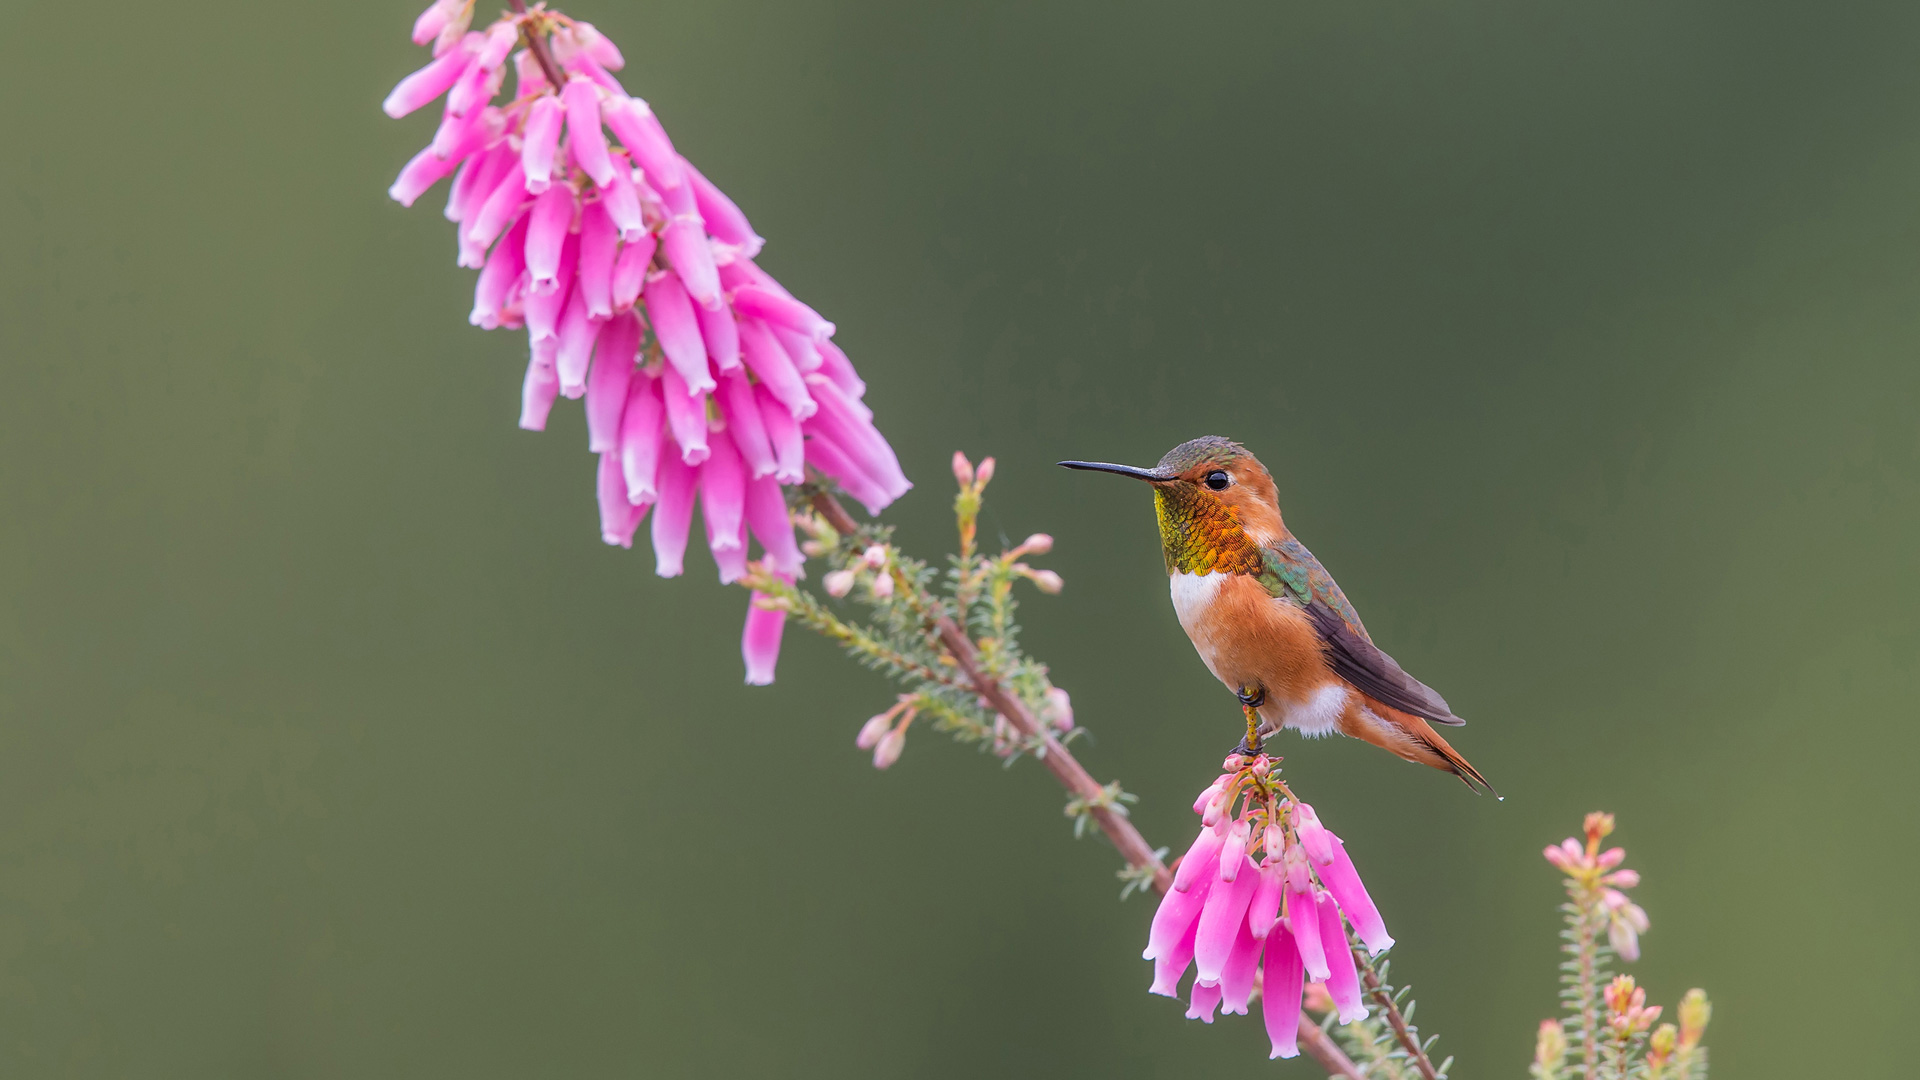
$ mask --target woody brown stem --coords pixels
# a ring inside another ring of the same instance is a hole
[[[1362,981],[1370,997],[1385,1016],[1398,1041],[1425,1080],[1438,1080],[1438,1073],[1427,1055],[1412,1034],[1404,1017],[1380,980],[1370,958],[1363,950],[1357,949],[1353,952],[1359,964]]]
[[[529,24],[522,24],[522,37],[553,89],[557,92],[565,86],[566,81],[544,40]],[[524,0],[508,0],[510,9],[515,13],[523,15],[528,12]]]
[[[1039,740],[1044,752],[1036,755],[1064,788],[1088,806],[1090,814],[1131,867],[1153,867],[1153,889],[1163,895],[1171,888],[1173,876],[1128,817],[1102,805],[1107,792],[1016,695],[980,666],[978,649],[965,632],[948,617],[938,616],[933,625],[942,646],[972,686],[1025,737]],[[1366,1080],[1355,1065],[1303,1008],[1299,1030],[1300,1046],[1332,1076],[1346,1080]],[[856,532],[857,523],[832,493],[822,490],[813,495],[809,503],[843,537]]]

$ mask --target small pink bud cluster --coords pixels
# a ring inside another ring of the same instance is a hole
[[[1211,1024],[1216,1008],[1245,1016],[1258,981],[1273,1058],[1296,1056],[1299,1017],[1306,980],[1321,982],[1344,1023],[1367,1016],[1345,925],[1349,924],[1374,956],[1394,943],[1339,838],[1321,824],[1311,806],[1297,800],[1277,779],[1276,761],[1263,755],[1250,759],[1229,757],[1226,772],[1198,797],[1193,807],[1204,827],[1177,866],[1173,884],[1154,916],[1143,958],[1154,961],[1153,993],[1176,997],[1188,966],[1195,967],[1187,1016]]]
[[[847,596],[858,581],[866,579],[872,596],[879,600],[889,599],[894,595],[895,587],[890,549],[884,545],[871,545],[849,566],[823,575],[822,584],[829,595],[839,598]]]
[[[1640,957],[1639,935],[1647,931],[1650,924],[1645,911],[1630,900],[1622,890],[1635,887],[1641,882],[1639,872],[1619,867],[1627,853],[1619,846],[1601,851],[1600,844],[1614,829],[1614,815],[1597,812],[1587,815],[1584,825],[1585,841],[1570,837],[1544,850],[1544,857],[1568,878],[1569,887],[1578,897],[1596,897],[1606,913],[1610,946],[1626,961],[1635,961]]]
[[[589,449],[598,456],[597,484],[603,540],[627,548],[649,510],[657,574],[681,575],[697,496],[708,544],[725,583],[747,575],[749,537],[759,542],[773,571],[791,577],[802,563],[783,486],[801,484],[812,466],[876,514],[911,487],[863,400],[865,385],[833,339],[835,327],[752,262],[764,244],[735,204],[679,154],[647,102],[629,95],[612,73],[625,67],[621,51],[589,24],[543,8],[506,14],[481,31],[470,30],[473,0],[438,0],[415,21],[414,42],[433,45],[435,59],[397,84],[383,107],[400,118],[445,95],[444,115],[430,143],[404,167],[389,194],[408,207],[439,180],[452,177],[446,215],[458,225],[458,263],[479,271],[470,322],[484,328],[525,328],[531,345],[519,419],[523,429],[543,430],[556,397],[583,398]],[[762,656],[781,612],[756,603]],[[510,60],[516,81],[512,99],[496,106]],[[742,651],[755,649],[755,615],[751,613]],[[750,683],[771,680],[771,663],[750,671]]]
[[[872,751],[874,768],[886,770],[897,761],[903,751],[907,729],[919,712],[918,696],[902,694],[894,706],[885,712],[871,717],[861,728],[855,741],[859,749]]]
[[[1646,1031],[1657,1021],[1663,1010],[1660,1005],[1647,1006],[1645,990],[1637,986],[1634,977],[1623,974],[1616,977],[1604,990],[1603,996],[1607,1009],[1607,1026],[1616,1038]]]

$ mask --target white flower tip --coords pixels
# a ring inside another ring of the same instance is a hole
[[[769,671],[760,671],[748,670],[745,679],[745,684],[752,686],[762,686],[771,685],[774,681],[773,673]]]
[[[669,560],[665,558],[658,558],[656,565],[656,575],[665,578],[680,577],[684,571],[683,561],[678,559]]]
[[[702,446],[693,446],[682,450],[682,457],[683,463],[689,466],[697,466],[703,464],[710,456],[709,448]]]

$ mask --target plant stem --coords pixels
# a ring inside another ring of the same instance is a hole
[[[980,666],[978,648],[952,619],[940,615],[933,624],[940,642],[976,690],[1024,736],[1040,739],[1045,751],[1036,755],[1064,788],[1085,802],[1104,833],[1132,867],[1152,867],[1154,889],[1163,896],[1172,886],[1172,876],[1129,818],[1102,804],[1105,790],[1033,714],[1020,699]],[[1357,1067],[1303,1008],[1298,1042],[1331,1076],[1346,1080],[1367,1080]],[[859,526],[831,492],[820,491],[810,499],[812,507],[842,536],[853,534]],[[1432,1068],[1416,1045],[1411,1052],[1417,1054],[1428,1080],[1435,1080]],[[1397,1029],[1406,1041],[1404,1023],[1388,1001]]]
[[[1362,981],[1371,998],[1384,1014],[1402,1047],[1425,1080],[1438,1080],[1437,1070],[1412,1034],[1404,1017],[1381,981],[1373,964],[1364,949],[1355,949],[1354,953],[1361,971]]]
[[[1578,957],[1579,967],[1577,989],[1582,1031],[1583,1064],[1582,1077],[1586,1080],[1595,1080],[1598,1061],[1598,1018],[1596,1010],[1597,989],[1595,983],[1596,948],[1595,919],[1591,904],[1583,892],[1575,901],[1581,914],[1578,936]]]
[[[552,88],[557,94],[566,84],[566,80],[543,39],[529,26],[522,25],[522,36],[529,50],[536,59]],[[508,0],[510,9],[517,14],[527,14],[527,8],[524,0]]]

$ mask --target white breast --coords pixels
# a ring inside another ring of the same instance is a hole
[[[1211,672],[1225,682],[1214,662],[1215,644],[1213,637],[1213,623],[1203,617],[1215,597],[1230,575],[1219,573],[1200,575],[1182,572],[1170,575],[1170,591],[1178,619]]]

